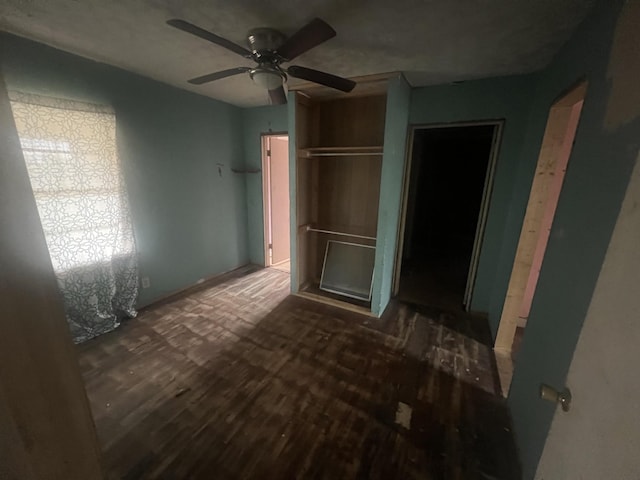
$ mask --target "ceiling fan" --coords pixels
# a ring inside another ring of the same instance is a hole
[[[336,34],[335,29],[317,17],[288,38],[279,31],[269,28],[257,28],[250,31],[247,36],[249,50],[226,39],[183,20],[177,19],[168,20],[166,24],[216,44],[257,63],[255,67],[238,67],[200,76],[187,81],[192,84],[198,85],[235,75],[248,72],[255,84],[268,90],[271,104],[283,104],[287,102],[283,84],[287,79],[287,75],[319,84],[345,92],[350,92],[357,85],[354,81],[309,68],[292,65],[285,69],[280,65],[294,59],[300,55],[334,37]]]

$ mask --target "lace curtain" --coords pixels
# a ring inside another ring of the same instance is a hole
[[[10,100],[28,171],[50,255],[64,301],[66,313],[74,340],[78,343],[114,329],[122,319],[136,315],[134,307],[138,292],[137,258],[125,187],[119,164],[116,143],[115,113],[106,107],[15,92],[10,92]]]

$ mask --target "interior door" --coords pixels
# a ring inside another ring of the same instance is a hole
[[[271,246],[271,265],[287,261],[290,257],[290,220],[289,197],[289,172],[288,149],[288,136],[271,136],[269,140],[269,153],[268,158],[269,166],[270,192]]]
[[[102,479],[97,438],[76,354],[77,350],[73,344],[30,183],[3,78],[0,70],[0,226],[0,264],[3,270],[0,279],[0,372],[0,479]]]
[[[640,234],[640,212],[637,207],[640,202],[640,155],[638,155],[635,168],[609,245],[567,376],[567,386],[571,389],[573,398],[570,412],[566,413],[557,408],[535,479],[566,478],[592,480],[607,478],[626,479],[637,478],[640,470],[640,458],[636,452],[640,443],[640,386],[637,380],[638,346],[640,342],[640,324],[637,320],[640,309],[640,250],[637,245]],[[562,389],[565,385],[557,384],[555,388]]]

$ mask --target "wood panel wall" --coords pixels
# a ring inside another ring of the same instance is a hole
[[[386,103],[386,95],[365,96],[367,97],[339,98],[314,103],[311,114],[316,121],[315,127],[312,131],[312,147],[332,147],[341,146],[346,147],[382,145],[384,138]]]
[[[307,157],[308,149],[318,148],[327,154],[329,149],[341,147],[348,151],[362,152],[361,147],[378,147],[377,153],[381,153],[384,139],[386,95],[325,99],[314,101],[298,95],[296,134],[298,178],[298,277],[301,284],[318,284],[321,274],[326,244],[329,239],[372,245],[372,241],[305,231],[302,227],[308,225],[321,229],[337,231],[372,237],[376,237],[382,161],[382,155]]]

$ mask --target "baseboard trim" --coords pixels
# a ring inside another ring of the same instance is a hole
[[[162,296],[144,305],[137,308],[139,313],[155,308],[185,297],[196,292],[218,285],[231,279],[247,275],[256,271],[266,268],[259,265],[249,263],[238,267],[206,278],[198,282]]]

